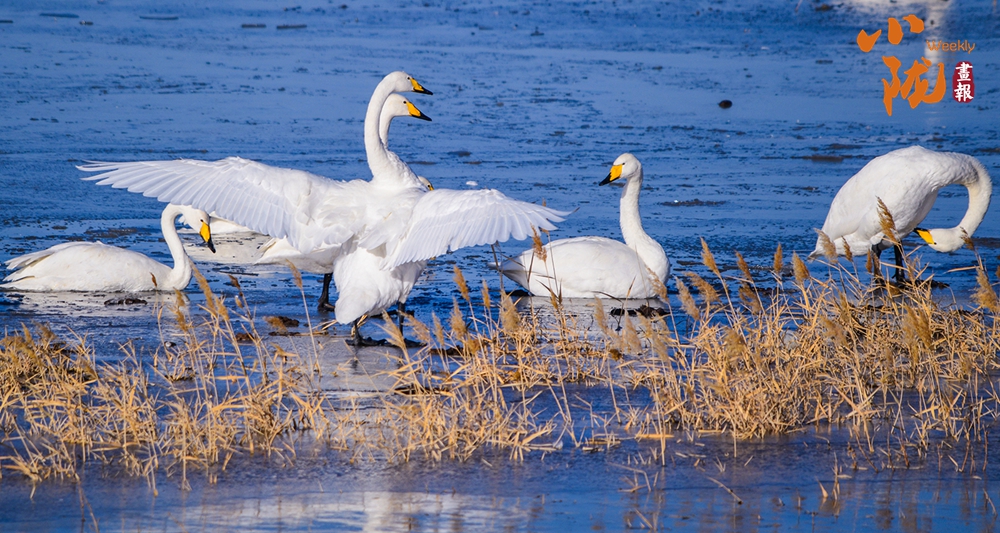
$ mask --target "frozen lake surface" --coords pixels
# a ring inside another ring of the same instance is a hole
[[[0,261],[69,240],[100,240],[170,262],[158,225],[162,203],[84,181],[73,166],[87,160],[216,159],[234,155],[341,179],[368,178],[361,132],[368,97],[385,73],[403,68],[435,94],[411,98],[434,122],[395,120],[389,147],[441,188],[494,187],[513,197],[575,211],[552,238],[594,234],[618,238],[618,189],[597,186],[618,154],[631,151],[643,162],[646,180],[641,202],[646,231],[664,246],[676,272],[705,272],[699,238],[705,238],[723,268],[732,268],[738,250],[752,266],[768,267],[777,244],[802,256],[811,252],[831,200],[841,184],[874,157],[908,145],[972,154],[1000,177],[1000,16],[993,1],[916,3],[863,1],[697,2],[534,2],[438,1],[362,4],[334,2],[97,2],[0,3]],[[0,481],[0,529],[76,529],[92,510],[103,529],[460,530],[619,530],[629,526],[744,530],[993,529],[996,513],[995,460],[982,472],[960,474],[948,463],[896,473],[864,473],[844,482],[837,505],[821,500],[817,480],[830,487],[835,454],[847,438],[834,429],[816,429],[792,436],[738,444],[708,438],[670,442],[679,461],[662,468],[643,466],[652,488],[633,491],[630,458],[646,445],[633,442],[604,454],[568,449],[511,463],[503,453],[467,463],[346,464],[332,454],[301,455],[289,464],[252,457],[231,465],[215,485],[194,479],[190,493],[163,478],[156,498],[143,480],[108,478],[92,467],[80,486],[49,481],[36,488],[7,472]],[[105,306],[111,295],[34,295],[0,292],[0,328],[10,332],[35,322],[88,337],[103,359],[115,359],[124,340],[154,350],[160,339],[154,296],[146,306]],[[219,255],[191,250],[215,292],[232,295],[228,275],[235,275],[258,314],[306,318],[301,294],[284,268],[246,265],[256,244],[218,237]],[[912,109],[898,98],[890,118],[882,102],[883,54],[892,53],[906,65],[923,56],[946,65],[948,82],[957,61],[972,61],[978,88],[974,102],[962,105],[949,98]],[[447,315],[456,295],[451,270],[459,264],[472,286],[500,287],[489,247],[464,249],[431,262],[407,303],[420,319]],[[967,270],[976,260],[968,249],[941,255],[923,247],[916,255],[959,301],[965,301],[976,280]],[[854,40],[860,28],[870,33],[912,12],[926,21],[925,33],[862,54]],[[954,227],[968,203],[964,187],[944,189],[925,227]],[[997,267],[1000,219],[992,210],[974,236],[989,273]],[[925,38],[976,43],[973,53],[927,51]],[[319,279],[306,275],[306,305],[314,318]],[[744,501],[740,505],[712,480],[721,480]],[[530,243],[507,242],[501,251],[517,253]],[[194,304],[205,301],[194,283],[186,291]],[[364,333],[379,337],[378,321],[370,322]]]

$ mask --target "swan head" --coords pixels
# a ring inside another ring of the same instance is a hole
[[[216,252],[211,233],[210,222],[210,216],[206,211],[189,206],[177,206],[180,212],[181,217],[180,221],[195,230],[204,241],[207,247],[214,253]]]
[[[931,229],[915,228],[914,232],[920,237],[935,251],[948,253],[956,250],[964,245],[968,236],[966,232],[960,227],[954,228],[940,229]]]
[[[387,75],[381,82],[389,85],[394,93],[399,92],[416,92],[418,93],[432,95],[433,93],[425,88],[414,78],[402,71],[396,71]]]
[[[380,124],[392,119],[391,118],[408,116],[427,121],[431,121],[431,118],[422,113],[419,109],[403,96],[394,92],[387,99],[383,106],[380,118]]]
[[[629,153],[624,153],[615,160],[608,175],[599,185],[604,185],[615,181],[621,178],[628,180],[641,175],[642,167],[638,159],[633,155]]]
[[[426,178],[422,176],[417,176],[417,178],[428,190],[433,192],[434,188],[430,181]]]

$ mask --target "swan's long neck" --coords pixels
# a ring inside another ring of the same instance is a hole
[[[640,259],[655,273],[660,280],[664,281],[669,269],[669,264],[664,251],[662,247],[643,230],[639,209],[639,196],[643,179],[641,169],[638,175],[629,179],[623,189],[620,201],[620,224],[624,240],[627,245],[635,250]]]
[[[992,193],[992,181],[987,171],[979,161],[970,156],[966,156],[969,166],[962,165],[959,171],[953,175],[947,184],[962,184],[968,189],[969,197],[969,205],[963,218],[955,228],[937,229],[931,231],[936,235],[935,239],[941,241],[942,247],[951,251],[956,250],[964,244],[964,236],[971,236],[982,222],[989,207]]]
[[[379,118],[379,136],[380,142],[388,152],[388,135],[391,123],[391,122],[394,117],[390,116],[384,116]]]
[[[386,101],[392,92],[391,86],[381,82],[376,88],[370,100],[366,114],[364,129],[364,139],[368,164],[373,176],[372,184],[381,187],[395,188],[406,187],[421,187],[420,183],[417,179],[415,173],[393,153],[388,150],[386,142],[389,124],[391,117],[382,124],[380,118],[382,109]]]
[[[176,228],[176,218],[183,213],[177,206],[170,204],[164,210],[161,216],[161,230],[172,257],[173,267],[167,280],[157,280],[158,286],[173,289],[182,289],[188,285],[192,274],[191,263],[184,249]]]
[[[973,159],[971,162],[975,171],[975,176],[963,184],[968,188],[969,198],[969,205],[966,213],[958,226],[966,231],[968,235],[972,235],[984,218],[989,207],[992,193],[992,181],[987,171],[978,160]]]

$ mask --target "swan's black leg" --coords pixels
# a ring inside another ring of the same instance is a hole
[[[360,334],[360,325],[357,319],[352,325],[352,344],[355,346],[362,346],[362,338]]]
[[[882,251],[877,244],[873,244],[871,247],[870,253],[872,269],[872,275],[874,279],[882,279],[880,260],[880,256]]]
[[[396,310],[399,329],[402,334],[403,330],[403,324],[405,316],[407,316],[406,310],[404,302],[398,302]],[[422,342],[406,339],[404,335],[404,343],[407,348],[416,348],[425,346]]]
[[[397,305],[397,311],[396,309],[397,314],[398,326],[401,333],[403,332],[403,326],[405,314],[406,314],[405,309],[405,303],[400,301]]]
[[[373,346],[383,346],[386,341],[377,341],[370,338],[365,338],[361,336],[360,329],[360,325],[368,316],[363,316],[354,321],[352,328],[352,338],[346,342],[356,347]]]
[[[335,310],[335,306],[329,303],[329,289],[332,279],[332,273],[326,273],[323,278],[323,284],[321,294],[319,298],[318,309],[319,312],[332,312]]]
[[[895,244],[893,248],[894,249],[895,261],[897,268],[894,277],[897,284],[901,284],[905,282],[905,271],[903,265],[903,252],[900,244]]]

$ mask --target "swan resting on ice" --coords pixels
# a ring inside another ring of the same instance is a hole
[[[172,268],[137,252],[97,242],[71,242],[59,244],[45,250],[10,259],[5,265],[15,271],[7,276],[0,288],[19,291],[102,291],[133,292],[182,290],[189,284],[192,274],[191,262],[178,235],[175,223],[178,216],[183,216],[186,224],[196,230],[209,248],[214,252],[209,223],[209,215],[204,211],[185,206],[167,205],[161,216],[161,229],[174,263]]]
[[[620,179],[627,180],[620,197],[620,224],[624,242],[598,236],[588,236],[556,240],[543,246],[540,253],[530,249],[504,262],[500,269],[502,273],[522,286],[534,295],[573,298],[607,297],[616,299],[635,298],[655,298],[670,272],[670,264],[662,247],[644,231],[639,211],[639,196],[643,181],[642,165],[631,153],[624,153],[615,160],[609,174],[599,185],[604,185]]]

